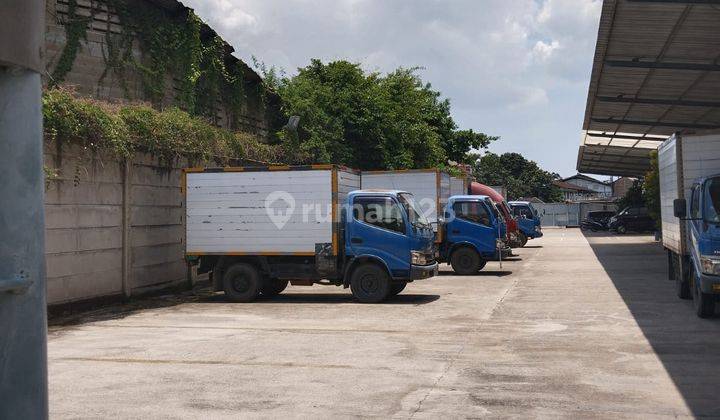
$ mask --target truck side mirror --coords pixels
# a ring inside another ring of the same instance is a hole
[[[687,204],[685,199],[675,199],[673,202],[673,208],[674,216],[681,219],[686,217],[687,213]]]

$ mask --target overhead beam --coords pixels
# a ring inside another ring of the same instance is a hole
[[[614,134],[602,133],[586,133],[586,137],[596,137],[616,139],[641,140],[645,140],[663,142],[668,138],[666,137],[661,138],[657,137],[645,137],[639,136]]]
[[[637,98],[621,96],[597,96],[596,99],[601,102],[618,103],[646,104],[657,105],[683,106],[696,107],[703,107],[720,108],[720,102],[710,101],[682,100],[651,98]]]
[[[720,0],[625,0],[631,3],[659,3],[680,4],[701,4],[720,5]]]
[[[641,68],[646,69],[661,69],[680,70],[703,71],[720,71],[720,64],[702,63],[674,62],[640,61],[628,60],[605,60],[605,64],[611,67]]]
[[[622,119],[608,118],[596,118],[594,117],[590,120],[597,123],[617,124],[628,125],[646,126],[653,127],[655,126],[662,127],[690,128],[695,129],[720,129],[720,125],[716,124],[684,123],[686,122],[664,122]]]

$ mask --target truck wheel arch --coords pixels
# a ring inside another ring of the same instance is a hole
[[[377,256],[369,255],[361,255],[351,259],[347,265],[343,277],[343,287],[347,289],[350,285],[350,279],[354,270],[359,266],[365,263],[372,263],[377,265],[381,267],[388,275],[392,279],[391,273],[385,262]]]

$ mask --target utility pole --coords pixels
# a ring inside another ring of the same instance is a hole
[[[43,57],[44,33],[44,0],[0,0],[0,419],[44,419],[48,417],[46,292],[44,254],[44,204],[42,116],[41,95],[41,73],[44,67]]]

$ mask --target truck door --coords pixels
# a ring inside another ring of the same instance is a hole
[[[496,247],[497,229],[493,224],[491,216],[486,206],[482,202],[476,201],[454,201],[452,208],[455,218],[451,218],[452,222],[448,223],[447,227],[448,243],[451,244],[462,242],[468,242],[474,244],[481,253],[494,253]]]
[[[700,225],[702,221],[702,216],[700,208],[701,185],[696,184],[691,187],[690,212],[690,219],[687,223],[687,238],[691,252],[695,256],[695,261],[699,261],[699,256],[696,251],[696,246],[698,238]]]
[[[350,250],[349,255],[371,255],[376,256],[385,261],[393,276],[410,276],[410,239],[408,235],[408,223],[400,206],[391,196],[355,196],[352,208],[352,220],[349,224],[346,234],[346,242]]]

